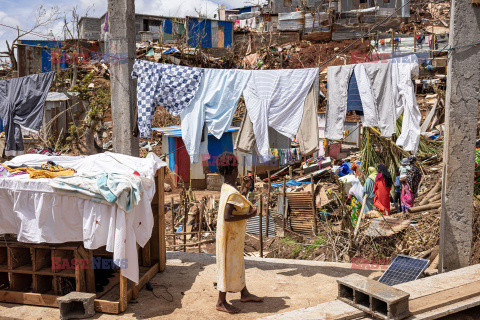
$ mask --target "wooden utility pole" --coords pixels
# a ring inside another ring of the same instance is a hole
[[[450,47],[447,77],[446,104],[445,116],[446,118],[445,131],[441,218],[440,233],[439,271],[448,271],[467,266],[470,262],[472,239],[473,204],[474,190],[474,167],[477,124],[480,65],[480,46],[469,46],[469,44],[480,42],[480,7],[472,5],[472,0],[452,0],[449,42]]]
[[[108,14],[110,38],[109,44],[111,84],[111,96],[113,127],[113,134],[112,139],[114,152],[135,156],[139,156],[139,138],[133,135],[136,127],[136,82],[130,78],[136,53],[135,3],[135,0],[108,0]]]

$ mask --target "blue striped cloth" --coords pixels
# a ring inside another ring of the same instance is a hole
[[[363,109],[361,100],[358,88],[356,77],[354,71],[349,81],[348,91],[347,110],[348,111],[355,111],[362,112],[363,114]]]

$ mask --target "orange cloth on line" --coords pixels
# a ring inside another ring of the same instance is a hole
[[[390,215],[390,193],[391,187],[386,187],[385,182],[383,176],[379,178],[377,174],[377,177],[374,186],[374,206],[378,208],[380,212],[385,213],[385,211],[387,215]]]
[[[72,169],[68,168],[62,168],[63,170],[54,171],[44,170],[35,169],[30,167],[26,167],[18,168],[13,169],[6,166],[5,166],[10,173],[24,172],[29,174],[31,179],[49,178],[53,178],[61,176],[71,176],[76,173],[76,171]]]

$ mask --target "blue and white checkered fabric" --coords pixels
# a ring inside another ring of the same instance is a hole
[[[151,138],[151,127],[155,111],[157,105],[161,105],[171,114],[175,116],[179,115],[190,103],[197,93],[203,74],[203,70],[199,68],[195,68],[165,64],[160,64],[142,60],[136,60],[133,68],[132,77],[138,79],[137,88],[138,124],[141,138]]]

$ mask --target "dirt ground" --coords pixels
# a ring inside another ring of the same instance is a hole
[[[255,294],[266,297],[265,302],[260,304],[244,304],[239,301],[239,294],[228,294],[227,298],[236,306],[242,308],[243,312],[233,317],[236,319],[254,319],[266,316],[311,306],[336,299],[337,289],[336,279],[355,272],[370,277],[377,277],[382,274],[377,271],[351,269],[351,264],[277,259],[246,258],[246,278],[249,289]],[[126,312],[119,316],[97,314],[93,319],[109,320],[114,319],[233,319],[229,315],[217,312],[214,308],[218,293],[214,285],[216,279],[215,256],[207,254],[168,252],[167,257],[167,268],[165,272],[156,275],[152,280],[154,287],[153,293],[143,288],[136,303],[130,303]],[[58,319],[59,315],[58,309],[0,303],[0,319],[35,319],[39,320]]]
[[[97,314],[92,319],[108,320],[115,319],[234,319],[256,319],[271,315],[308,307],[336,299],[337,291],[336,279],[352,273],[357,273],[376,279],[381,275],[380,271],[352,269],[350,264],[325,262],[275,259],[246,258],[246,273],[247,285],[252,292],[265,298],[265,302],[260,304],[244,304],[239,301],[239,294],[227,294],[228,300],[244,311],[240,314],[233,316],[217,312],[214,308],[217,297],[217,292],[214,285],[216,279],[215,256],[208,254],[169,252],[167,256],[167,268],[165,272],[156,275],[152,280],[154,291],[142,290],[136,302],[130,302],[125,313],[118,316],[102,314]],[[47,320],[59,318],[59,309],[0,303],[0,320],[13,319],[26,319]],[[480,319],[480,309],[476,308],[444,318],[443,320]]]

